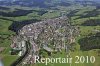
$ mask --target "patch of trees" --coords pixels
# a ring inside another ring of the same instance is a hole
[[[0,10],[9,10],[10,8],[0,6]]]
[[[76,10],[71,11],[69,14],[66,15],[70,17],[72,16],[75,16],[75,12],[76,14],[79,10],[78,9]]]
[[[1,1],[0,4],[3,5],[19,5],[24,6],[33,7],[46,8],[55,7],[59,5],[62,6],[70,6],[71,4],[71,3],[67,1],[55,0],[29,0],[31,1],[25,0],[19,0],[17,1],[11,2],[7,2],[3,1],[5,2]],[[1,4],[1,2],[2,2],[2,3]]]
[[[57,3],[57,5],[62,6],[70,6],[71,4],[72,3],[65,2],[61,1],[63,2]]]
[[[99,32],[94,35],[88,36],[83,38],[78,41],[80,45],[80,49],[84,51],[86,51],[94,49],[100,49],[100,32]]]
[[[45,8],[49,8],[51,6],[45,3],[49,3],[47,2],[51,3],[51,1],[49,0],[50,1],[46,0],[29,0],[31,1],[26,0],[22,0],[20,1],[16,1],[10,4],[13,5],[18,5],[31,7],[36,7]],[[21,2],[21,3],[20,4],[20,2]]]
[[[100,9],[100,5],[97,5],[96,8],[99,9]]]
[[[39,51],[39,55],[44,57],[49,56],[49,52],[43,49],[42,49],[40,50]]]
[[[30,13],[35,12],[39,13],[37,14],[41,16],[44,14],[48,12],[49,11],[43,10],[28,10],[16,9],[15,11],[11,12],[6,12],[0,11],[0,15],[6,17],[12,17],[25,16],[29,14]],[[1,7],[0,9],[2,9]]]
[[[37,14],[41,16],[44,14],[48,12],[49,11],[42,10],[38,10],[40,11],[34,11],[39,13]]]
[[[41,21],[36,19],[30,19],[32,20],[27,20],[19,22],[17,22],[17,21],[12,23],[9,27],[9,30],[11,30],[15,32],[19,32],[17,31],[19,30],[24,26],[29,24],[34,23],[38,21]]]
[[[98,9],[95,9],[92,11],[83,12],[88,14],[83,15],[80,15],[79,19],[80,18],[85,18],[98,16],[100,14],[100,10],[99,12]]]
[[[26,16],[28,14],[33,12],[33,10],[15,10],[17,11],[10,12],[6,12],[0,11],[0,15],[6,17],[15,17],[22,16]]]
[[[92,19],[88,20],[81,24],[81,25],[86,26],[95,26],[100,25],[100,19]]]
[[[91,6],[95,6],[97,3],[98,2],[86,0],[80,1],[82,0],[76,0],[76,2],[82,4],[80,5],[86,6],[90,5]]]

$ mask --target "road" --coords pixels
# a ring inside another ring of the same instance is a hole
[[[25,53],[14,62],[10,65],[12,66],[22,66],[24,60],[29,56],[31,48],[30,43],[27,41],[25,45],[26,45],[26,49]]]

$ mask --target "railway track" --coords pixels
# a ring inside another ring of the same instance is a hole
[[[26,45],[26,49],[25,53],[14,62],[10,65],[12,66],[23,66],[23,61],[29,56],[31,48],[30,45],[30,44],[27,40]]]

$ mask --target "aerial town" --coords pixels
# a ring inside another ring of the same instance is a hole
[[[0,66],[100,66],[100,0],[0,0]]]
[[[53,19],[49,19],[39,22],[30,24],[25,26],[21,29],[19,30],[18,35],[17,35],[12,38],[12,42],[11,46],[12,48],[12,52],[11,52],[13,55],[15,50],[19,51],[18,55],[21,56],[23,56],[26,52],[27,51],[28,53],[23,62],[23,64],[32,63],[34,63],[34,57],[35,55],[39,55],[40,57],[39,52],[39,50],[42,49],[47,50],[45,51],[50,52],[50,54],[55,51],[57,52],[58,51],[62,51],[62,49],[66,49],[65,50],[68,54],[69,48],[71,43],[75,42],[75,38],[78,34],[78,28],[70,25],[70,23],[66,16],[62,16],[64,17],[61,17]],[[30,45],[28,47],[28,52],[27,49],[26,44]]]

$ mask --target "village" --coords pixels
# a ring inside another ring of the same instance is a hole
[[[16,54],[16,50],[19,51],[18,54],[19,56],[23,56],[25,53],[27,49],[26,47],[26,43],[26,42],[30,42],[28,43],[27,44],[29,44],[30,45],[28,54],[27,58],[26,56],[24,61],[22,61],[22,64],[27,64],[34,63],[34,56],[41,56],[42,58],[42,55],[39,55],[39,51],[42,49],[43,49],[50,53],[51,56],[52,52],[60,52],[64,49],[66,53],[69,53],[70,48],[70,44],[75,42],[75,37],[78,36],[79,32],[77,27],[73,26],[71,26],[70,21],[66,16],[63,16],[58,18],[53,19],[49,19],[34,23],[24,26],[23,28],[18,31],[18,35],[17,35],[12,38],[12,42],[11,47],[13,51],[11,51],[11,54]]]

